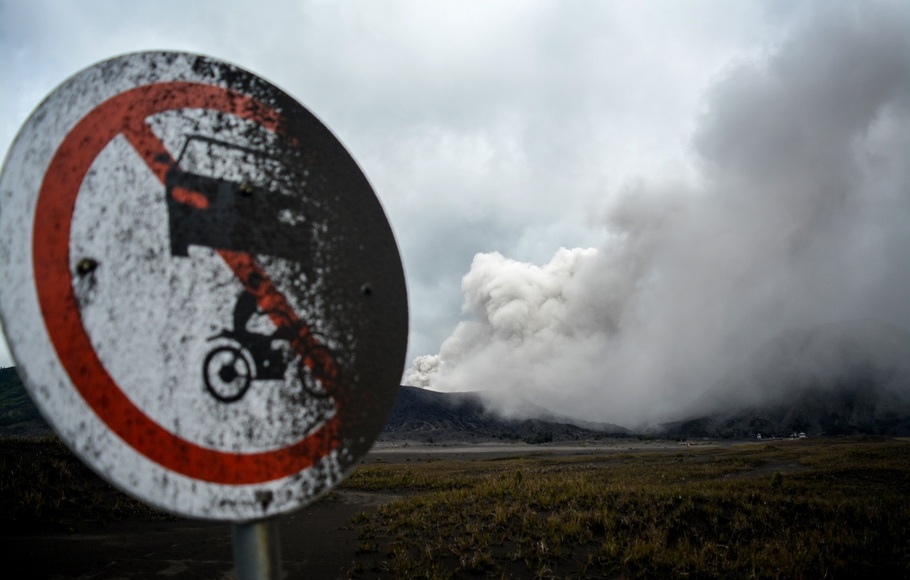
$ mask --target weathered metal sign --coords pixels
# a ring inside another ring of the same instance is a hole
[[[81,71],[53,92],[28,119],[8,154],[0,181],[0,316],[21,375],[39,408],[77,454],[110,482],[154,506],[189,516],[235,521],[257,519],[298,508],[334,485],[368,449],[384,425],[396,395],[406,350],[407,306],[403,274],[394,238],[378,200],[358,166],[323,124],[285,93],[242,69],[205,57],[179,53],[152,52],[121,56]]]

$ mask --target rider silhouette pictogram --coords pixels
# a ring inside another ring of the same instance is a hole
[[[293,260],[306,269],[308,254],[305,250],[311,236],[300,196],[285,187],[288,183],[305,184],[307,170],[299,170],[296,157],[286,158],[291,151],[254,149],[199,135],[189,135],[166,173],[166,188],[172,256],[187,257],[190,245],[222,251],[266,255]],[[283,310],[267,311],[260,308],[262,275],[253,273],[241,281],[244,285],[234,304],[230,329],[225,329],[209,339],[216,342],[203,361],[203,381],[208,392],[219,401],[229,403],[241,400],[253,381],[286,379],[285,373],[296,356],[296,373],[305,391],[316,397],[326,397],[326,391],[320,379],[332,367],[331,354],[324,346],[314,343],[307,326]],[[255,318],[265,316],[276,326],[272,332],[265,331]]]

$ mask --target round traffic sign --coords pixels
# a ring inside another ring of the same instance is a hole
[[[242,69],[204,56],[150,51],[118,57],[81,71],[54,91],[29,118],[10,149],[0,180],[0,256],[6,272],[0,286],[0,315],[20,373],[38,407],[76,454],[112,483],[154,506],[189,516],[236,521],[256,519],[298,508],[335,485],[369,448],[383,426],[396,396],[406,348],[407,304],[403,273],[392,231],[367,180],[341,144],[313,115],[281,90]]]

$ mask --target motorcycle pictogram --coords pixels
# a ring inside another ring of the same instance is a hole
[[[254,381],[282,380],[291,364],[305,392],[312,397],[325,398],[332,394],[333,380],[325,380],[331,367],[326,364],[331,358],[330,350],[314,342],[304,324],[299,321],[280,326],[271,334],[252,332],[242,328],[225,329],[209,339],[217,344],[206,355],[203,365],[203,376],[206,389],[216,399],[225,403],[233,403],[242,399]],[[243,306],[250,294],[244,291],[236,303]],[[274,312],[267,313],[255,312],[275,316]]]
[[[304,187],[308,171],[292,173],[283,162],[265,152],[200,135],[189,135],[167,172],[165,181],[172,255],[187,257],[189,244],[223,251],[267,255],[299,261],[308,254],[301,246],[301,225],[306,223],[299,198],[286,190],[285,184],[291,182]],[[208,393],[220,402],[232,403],[242,399],[254,381],[282,380],[292,367],[306,394],[319,398],[331,396],[338,378],[331,351],[315,338],[307,325],[288,310],[263,311],[260,307],[260,297],[250,290],[258,287],[261,281],[255,276],[240,280],[245,286],[234,306],[233,328],[223,330],[208,339],[215,344],[207,353],[202,364],[203,382]],[[256,314],[268,316],[276,328],[272,334],[247,330],[247,323]]]

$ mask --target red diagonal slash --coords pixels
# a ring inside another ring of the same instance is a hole
[[[182,438],[159,425],[129,399],[108,373],[97,355],[83,325],[73,285],[70,239],[73,213],[82,183],[97,156],[117,136],[124,133],[151,169],[162,180],[170,156],[155,159],[167,150],[147,125],[147,118],[171,110],[197,109],[212,110],[252,121],[271,131],[280,130],[279,112],[250,96],[217,86],[177,81],[139,86],[110,98],[85,115],[63,139],[48,166],[36,202],[32,244],[32,263],[36,290],[47,332],[61,364],[76,390],[104,424],[132,448],[164,468],[188,477],[212,483],[235,485],[262,483],[298,474],[342,446],[343,403],[335,396],[335,414],[315,431],[288,446],[273,450],[244,453],[228,452],[207,448]],[[265,310],[272,310],[276,325],[300,322],[283,295],[272,284],[255,260],[247,254],[221,251],[222,258],[246,287],[254,274],[266,281],[251,289]],[[305,365],[314,370],[327,388],[339,386],[338,366],[307,330],[292,345],[303,356]]]
[[[256,297],[260,309],[268,314],[277,328],[290,328],[294,333],[291,342],[293,348],[300,355],[302,362],[320,381],[325,392],[335,393],[339,374],[337,366],[329,352],[313,335],[308,326],[302,321],[253,256],[248,253],[220,250],[215,250],[241,282],[246,290]],[[126,138],[163,185],[168,169],[174,162],[164,143],[154,133],[148,123],[144,121],[130,124],[124,132]]]

